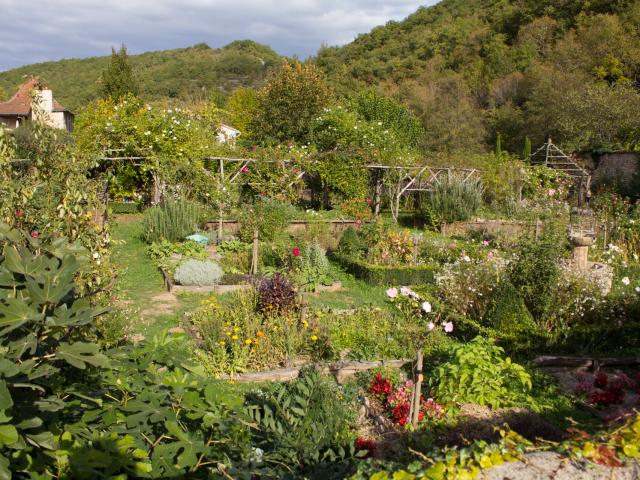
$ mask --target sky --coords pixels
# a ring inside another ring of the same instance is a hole
[[[184,47],[204,42],[213,47],[220,47],[234,40],[249,39],[269,45],[280,54],[305,58],[316,53],[321,44],[338,45],[350,42],[354,37],[390,20],[401,20],[421,6],[435,4],[435,0],[153,0],[0,0],[0,71],[32,63],[65,58],[96,56],[109,54],[111,47],[125,43],[131,54]]]

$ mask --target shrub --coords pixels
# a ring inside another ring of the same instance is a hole
[[[257,307],[260,312],[267,315],[281,314],[290,312],[295,309],[297,302],[296,293],[292,284],[287,278],[277,272],[273,277],[263,279],[258,286],[258,300]]]
[[[360,237],[359,233],[354,228],[350,226],[343,232],[336,250],[339,254],[354,258],[359,258],[366,249],[366,244]]]
[[[217,263],[210,261],[205,261],[190,259],[178,266],[174,275],[174,279],[178,284],[186,286],[208,286],[218,284],[223,275],[223,271]]]
[[[511,263],[508,272],[508,277],[510,281],[522,297],[528,309],[537,321],[541,321],[545,315],[549,313],[553,306],[554,291],[557,287],[561,274],[559,263],[566,243],[561,233],[553,225],[547,224],[542,235],[538,241],[531,239],[523,239],[518,246],[515,258]]]
[[[250,242],[253,240],[254,232],[257,228],[260,240],[272,240],[277,233],[286,230],[288,224],[293,218],[296,212],[295,208],[290,204],[271,199],[267,199],[261,198],[252,206],[243,210],[240,219],[240,230],[239,235],[241,239],[246,242]]]
[[[187,236],[193,233],[197,230],[200,210],[196,204],[188,201],[181,200],[179,201],[169,201],[160,207],[153,207],[148,209],[144,212],[143,225],[143,237],[149,243],[165,240],[172,242],[183,240]]]
[[[430,386],[435,397],[442,402],[453,401],[463,403],[473,403],[499,408],[516,404],[525,400],[527,392],[531,390],[532,384],[530,376],[522,366],[512,362],[510,358],[503,358],[504,350],[494,344],[493,340],[488,340],[482,337],[477,337],[470,342],[453,348],[450,359],[435,369],[430,380]]]
[[[482,204],[483,192],[483,188],[482,183],[478,180],[466,180],[460,176],[456,175],[452,175],[435,183],[432,190],[429,193],[428,199],[430,216],[434,216],[442,222],[449,223],[466,220],[473,216]]]

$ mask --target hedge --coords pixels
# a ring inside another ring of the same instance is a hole
[[[349,273],[371,285],[413,285],[434,283],[437,271],[440,266],[432,264],[402,266],[386,266],[372,265],[360,260],[340,254],[334,253],[331,258],[342,266]]]
[[[142,212],[142,204],[139,202],[109,202],[109,209],[112,214],[134,214]]]

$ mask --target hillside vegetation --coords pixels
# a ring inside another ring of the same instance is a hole
[[[141,97],[148,101],[172,99],[188,102],[208,98],[217,87],[227,91],[239,86],[257,86],[270,70],[280,62],[280,56],[269,47],[250,41],[235,41],[220,49],[213,49],[203,43],[187,48],[144,53],[130,56],[129,60],[139,84]],[[37,75],[54,90],[56,99],[69,108],[78,109],[98,96],[100,75],[109,63],[110,55],[81,59],[67,59],[25,66],[0,73],[0,89],[4,89],[10,97],[23,81],[25,75]]]
[[[483,145],[493,144],[500,132],[505,147],[520,152],[526,135],[536,144],[549,135],[569,148],[586,149],[634,148],[637,144],[640,124],[636,113],[640,107],[638,84],[640,69],[640,2],[631,0],[445,0],[433,7],[423,7],[403,21],[375,28],[344,47],[322,48],[316,60],[339,90],[348,91],[370,85],[378,86],[410,105],[422,120],[427,131],[426,146],[431,150],[474,150]]]

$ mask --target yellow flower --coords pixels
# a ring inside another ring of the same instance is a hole
[[[240,332],[240,328],[236,326],[236,327],[233,328],[233,331],[236,333]]]
[[[255,353],[255,350],[252,348],[250,351],[250,353]]]
[[[225,344],[225,342],[224,341],[220,341],[219,344],[220,346],[224,346]]]
[[[237,335],[233,335],[232,338],[233,341],[238,340],[238,336]]]
[[[257,340],[253,340],[254,345],[259,345],[259,341],[256,339]]]
[[[311,338],[311,340],[315,342],[316,340],[317,342],[318,338],[316,335],[312,335]]]
[[[231,332],[230,331],[226,331],[225,333],[227,336],[231,336]]]
[[[245,344],[250,345],[252,342],[252,340],[250,339],[246,339],[245,342]]]
[[[264,332],[260,331],[258,331],[256,335],[257,337],[261,337],[264,336]]]

